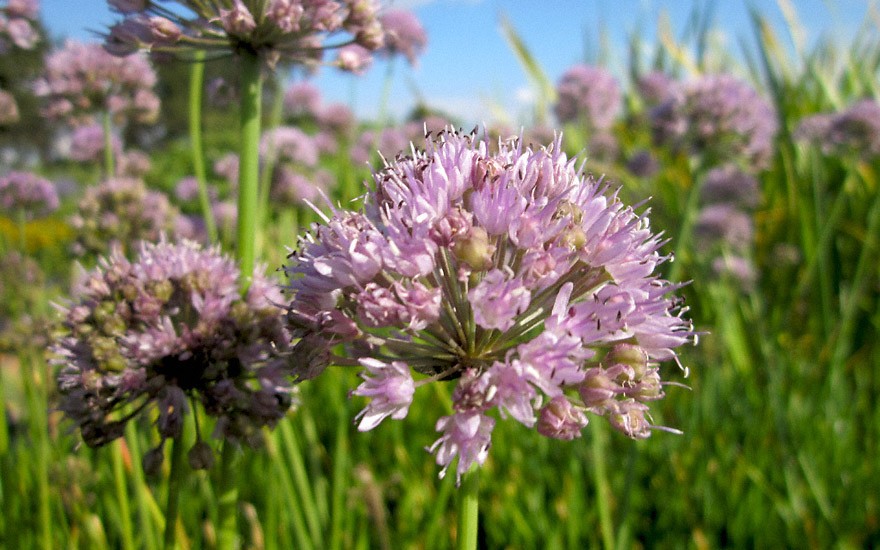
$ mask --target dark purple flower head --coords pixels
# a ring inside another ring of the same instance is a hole
[[[582,124],[593,130],[601,130],[610,128],[622,104],[621,93],[617,81],[611,73],[600,67],[584,65],[575,65],[566,71],[557,86],[557,102],[554,109],[559,122]]]
[[[191,401],[201,402],[207,414],[216,418],[215,437],[252,444],[260,440],[260,427],[274,425],[292,405],[293,392],[287,379],[285,353],[289,339],[276,304],[281,296],[275,285],[265,278],[261,269],[255,271],[247,294],[240,296],[241,276],[233,260],[188,240],[175,244],[164,242],[143,245],[132,262],[116,251],[85,277],[69,305],[63,309],[62,334],[52,344],[53,364],[60,368],[57,379],[60,395],[59,409],[80,428],[84,441],[91,446],[101,446],[120,436],[126,422],[135,415],[156,411],[160,439],[179,438]]]
[[[159,240],[161,235],[174,233],[179,213],[169,202],[164,194],[147,189],[141,179],[119,177],[109,179],[96,186],[89,188],[79,203],[77,212],[71,219],[71,224],[76,233],[75,253],[105,255],[111,248],[120,246],[128,250],[134,249],[140,241],[154,242]]]
[[[196,50],[220,53],[256,52],[270,67],[279,61],[313,67],[320,62],[322,50],[336,48],[347,43],[353,43],[373,51],[382,45],[383,29],[378,17],[378,3],[374,0],[237,0],[177,1],[181,9],[169,10],[155,1],[111,0],[111,5],[125,18],[110,29],[106,37],[106,48],[117,55],[126,55],[140,49],[186,57]]]
[[[38,217],[55,211],[59,205],[59,199],[55,185],[47,179],[29,172],[14,171],[0,177],[0,204],[5,212],[10,217],[16,217],[12,214],[18,210],[23,210],[30,217]]]
[[[741,159],[758,167],[766,166],[772,155],[774,138],[778,128],[777,117],[773,107],[749,85],[727,74],[704,76],[681,86],[668,98],[651,111],[652,126],[655,142],[706,157],[713,162]]]
[[[390,56],[399,54],[404,56],[411,65],[416,65],[419,57],[427,46],[427,35],[423,26],[416,16],[411,12],[403,10],[388,10],[379,17],[385,32],[384,45],[378,50],[379,54]]]
[[[98,44],[85,44],[69,40],[62,48],[53,52],[46,58],[44,75],[35,83],[34,92],[45,100],[44,115],[54,119],[63,119],[75,125],[92,122],[95,116],[108,110],[118,121],[133,120],[139,122],[152,122],[158,114],[159,100],[153,91],[157,78],[145,57],[138,55],[123,60],[109,54]]]
[[[589,412],[619,421],[626,401],[639,403],[661,397],[657,363],[676,359],[675,348],[696,338],[677,301],[669,294],[679,287],[659,278],[654,271],[665,259],[658,252],[662,240],[650,230],[647,217],[625,206],[607,186],[582,173],[560,150],[559,140],[548,148],[524,148],[517,140],[500,141],[496,150],[474,136],[442,131],[427,139],[426,150],[397,156],[376,174],[361,211],[336,210],[301,239],[286,268],[291,296],[288,317],[298,339],[293,352],[311,358],[299,377],[311,378],[332,362],[339,345],[369,371],[355,393],[373,398],[361,415],[361,429],[371,429],[385,417],[402,418],[410,405],[411,370],[422,375],[414,387],[436,380],[458,379],[453,396],[453,414],[437,421],[441,436],[431,448],[444,472],[458,456],[457,475],[486,460],[494,421],[492,408],[550,437],[566,439],[578,436]],[[580,390],[591,372],[607,372],[616,389],[602,402],[584,402]],[[619,381],[615,368],[626,361],[644,363]],[[616,422],[627,435],[643,437],[652,426],[643,414],[638,433]],[[616,350],[621,344],[636,350],[627,354]]]
[[[865,99],[855,103],[841,113],[814,115],[803,120],[795,132],[795,136],[818,144],[826,154],[838,155],[847,154],[855,154],[863,158],[874,158],[880,155],[880,103],[871,99]]]

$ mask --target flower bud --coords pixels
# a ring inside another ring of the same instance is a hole
[[[492,265],[492,260],[495,250],[495,246],[489,242],[489,237],[487,231],[483,228],[478,226],[472,228],[468,236],[460,240],[453,245],[453,254],[460,261],[466,264],[476,271],[483,271],[489,269]]]
[[[213,450],[211,448],[205,441],[200,440],[188,451],[188,461],[191,467],[195,470],[203,469],[208,470],[213,466],[214,460]]]

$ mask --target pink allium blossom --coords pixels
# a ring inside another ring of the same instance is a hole
[[[655,141],[694,154],[703,156],[710,162],[740,158],[760,168],[768,164],[773,152],[773,140],[778,129],[777,116],[772,106],[749,85],[727,74],[704,76],[692,81],[678,85],[668,98],[651,111],[651,120]]]
[[[321,104],[321,95],[319,90],[312,84],[308,82],[299,82],[290,86],[285,92],[283,103],[284,109],[286,113],[292,116],[314,116],[318,111]]]
[[[379,17],[385,32],[384,42],[378,53],[389,57],[398,54],[404,56],[411,65],[416,65],[419,57],[427,46],[427,33],[418,18],[411,12],[403,10],[388,10]]]
[[[368,50],[375,50],[383,44],[383,28],[378,16],[378,3],[374,0],[234,0],[180,1],[180,9],[170,10],[153,1],[111,0],[111,4],[125,19],[111,27],[105,37],[107,49],[117,55],[127,55],[138,50],[146,50],[186,57],[196,50],[203,50],[217,54],[251,52],[271,66],[280,61],[313,67],[320,63],[323,50],[336,48],[349,43],[356,44]]]
[[[554,110],[559,121],[565,123],[570,122],[585,124],[588,128],[601,130],[610,128],[622,104],[621,92],[616,79],[606,70],[600,67],[585,65],[575,65],[565,72],[557,87],[558,98]]]
[[[820,146],[826,154],[838,155],[855,154],[863,158],[874,158],[880,155],[880,103],[872,99],[864,99],[853,104],[839,113],[824,113],[808,117],[802,120],[795,132],[795,138],[812,142]]]
[[[5,53],[10,47],[10,43],[18,48],[28,50],[33,49],[41,38],[34,25],[39,14],[39,0],[8,0],[5,6],[0,6],[0,53]]]
[[[553,438],[576,438],[587,423],[586,413],[602,416],[627,435],[642,438],[653,428],[640,404],[662,397],[658,363],[677,359],[676,348],[696,339],[679,301],[669,295],[680,287],[659,278],[655,270],[666,259],[657,252],[663,241],[651,231],[647,217],[626,206],[602,183],[585,174],[561,151],[559,139],[547,148],[527,149],[518,140],[500,141],[496,150],[474,136],[443,131],[427,139],[426,149],[394,157],[375,175],[360,211],[336,210],[301,239],[285,270],[289,278],[289,319],[297,339],[293,353],[307,359],[299,373],[301,379],[314,377],[335,360],[348,365],[354,357],[374,376],[379,364],[418,372],[414,387],[437,381],[456,380],[452,398],[454,413],[436,422],[440,437],[430,448],[444,474],[457,456],[457,476],[486,460],[494,424],[493,410]],[[403,409],[388,406],[389,389],[377,378],[375,394],[358,393],[381,401],[363,414],[370,429],[388,415],[405,416]],[[598,377],[611,380],[599,401],[585,387]],[[616,380],[615,370],[628,369],[626,379]],[[341,348],[348,357],[333,355]]]
[[[414,394],[415,387],[409,367],[405,363],[398,361],[387,364],[371,358],[361,358],[360,363],[366,370],[361,375],[364,381],[358,388],[352,391],[352,395],[370,397],[371,401],[367,407],[358,414],[356,418],[361,420],[358,426],[358,431],[367,431],[372,429],[389,416],[394,419],[401,419],[406,416]]]
[[[88,188],[70,222],[76,234],[75,252],[79,254],[104,254],[114,247],[123,247],[130,250],[139,246],[141,241],[157,242],[163,234],[173,234],[179,213],[170,203],[164,194],[147,189],[142,180],[135,178],[117,177],[103,181],[99,185]]]
[[[261,439],[261,427],[272,426],[287,413],[295,394],[289,383],[285,353],[289,340],[276,304],[281,297],[276,285],[266,279],[261,268],[254,271],[247,294],[240,295],[240,274],[232,259],[188,241],[173,243],[144,244],[131,262],[117,250],[86,275],[63,312],[62,331],[51,346],[53,364],[60,368],[57,379],[60,396],[59,409],[78,426],[85,442],[95,448],[120,437],[133,412],[153,413],[160,438],[159,455],[166,439],[180,439],[190,400],[201,403],[206,414],[216,418],[214,437],[256,445]]]
[[[92,122],[95,117],[109,111],[119,123],[129,120],[146,123],[154,121],[158,114],[159,101],[153,90],[157,79],[155,73],[144,56],[133,56],[123,60],[109,54],[98,44],[86,44],[68,40],[62,48],[51,53],[46,59],[44,75],[35,82],[35,94],[45,99],[44,115],[53,118],[61,118],[75,125]]]
[[[33,217],[41,216],[52,212],[59,207],[59,199],[55,185],[47,179],[29,172],[14,171],[0,177],[0,204],[5,212],[11,217],[14,210],[23,210],[28,216]]]
[[[4,90],[0,89],[0,126],[6,126],[17,123],[20,117],[17,103],[13,95]]]

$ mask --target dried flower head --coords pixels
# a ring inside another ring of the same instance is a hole
[[[709,161],[741,159],[758,167],[766,166],[773,153],[773,140],[778,128],[777,117],[773,107],[749,85],[727,74],[705,76],[680,86],[662,103],[651,111],[651,120],[655,141],[697,155],[707,157]]]
[[[220,55],[245,51],[255,54],[272,66],[279,61],[313,67],[320,63],[323,50],[336,48],[349,44],[357,44],[368,50],[374,50],[382,45],[383,33],[378,16],[378,3],[374,0],[212,0],[202,1],[180,0],[174,10],[164,7],[170,0],[144,0],[135,5],[130,2],[110,2],[125,18],[110,28],[106,38],[106,48],[116,55],[126,55],[142,49],[185,57],[195,50],[203,50]],[[349,36],[335,43],[326,40],[345,35]]]
[[[188,240],[176,244],[165,242],[143,245],[131,263],[117,250],[86,276],[69,305],[64,307],[61,333],[52,344],[52,363],[60,369],[57,378],[60,395],[59,409],[79,427],[84,441],[95,448],[121,436],[128,419],[154,411],[160,439],[181,437],[184,419],[192,403],[200,403],[207,414],[217,419],[214,435],[219,438],[256,445],[260,440],[260,427],[273,425],[287,413],[294,395],[287,380],[284,353],[288,340],[276,302],[281,298],[278,288],[257,269],[243,298],[239,292],[241,276],[233,260]],[[145,457],[145,466],[161,458],[161,446]],[[209,461],[201,448],[195,457],[201,465]]]
[[[44,115],[54,119],[62,119],[74,125],[79,125],[94,122],[94,118],[101,113],[110,112],[118,123],[128,120],[145,123],[154,122],[159,110],[159,100],[153,90],[157,80],[155,73],[145,57],[138,55],[123,60],[109,54],[97,43],[86,44],[68,40],[63,47],[47,56],[44,75],[36,81],[34,88],[35,94],[45,99]]]
[[[59,199],[55,185],[47,179],[29,172],[14,171],[0,177],[0,204],[5,212],[11,214],[15,211],[22,210],[29,217],[39,217],[55,211],[59,205]]]
[[[557,87],[557,102],[554,109],[559,122],[583,124],[590,130],[602,130],[610,128],[622,104],[621,92],[617,81],[611,73],[601,67],[584,65],[575,65],[564,73]]]
[[[79,254],[91,254],[102,255],[114,247],[122,247],[127,250],[134,250],[140,241],[157,242],[162,234],[173,234],[179,214],[164,194],[147,189],[142,180],[134,178],[119,177],[106,180],[96,186],[88,188],[79,203],[77,212],[70,220],[76,234],[75,252]]]
[[[453,414],[438,419],[439,438],[431,448],[444,473],[458,456],[457,475],[486,460],[495,419],[488,414],[494,409],[550,437],[568,439],[578,436],[590,413],[607,417],[615,427],[631,437],[648,437],[652,428],[644,403],[663,396],[657,363],[676,359],[675,348],[696,338],[678,300],[668,295],[679,287],[660,279],[653,271],[665,258],[657,253],[662,241],[650,230],[647,217],[623,205],[607,186],[582,173],[561,151],[558,139],[550,148],[526,149],[516,140],[500,142],[496,153],[474,136],[443,131],[427,142],[426,150],[397,158],[376,174],[361,211],[336,210],[302,239],[285,268],[289,278],[289,319],[299,340],[292,353],[301,359],[299,377],[311,378],[332,362],[365,367],[364,381],[354,394],[373,398],[361,415],[361,429],[370,429],[387,417],[404,418],[416,388],[432,381],[458,379],[453,394]],[[348,357],[333,355],[341,343]]]

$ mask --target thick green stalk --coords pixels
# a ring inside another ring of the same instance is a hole
[[[237,233],[236,251],[242,278],[242,285],[245,290],[255,265],[256,231],[258,219],[259,153],[262,83],[260,59],[254,53],[245,52],[240,56],[241,68],[240,157]]]
[[[237,477],[234,467],[236,460],[236,447],[227,440],[223,445],[220,476],[220,484],[218,494],[218,549],[223,550],[229,550],[237,548],[238,536],[236,517],[238,498],[238,491],[235,481]]]
[[[476,467],[463,476],[463,480],[459,489],[458,514],[458,537],[456,546],[458,550],[473,550],[477,548],[478,521],[478,513],[479,471]]]
[[[112,143],[112,124],[111,115],[109,110],[104,112],[102,120],[104,137],[104,158],[105,178],[112,178],[115,174],[114,155]]]
[[[175,535],[178,513],[180,486],[182,479],[182,471],[184,468],[184,455],[183,451],[184,447],[182,439],[172,440],[172,447],[171,468],[169,478],[165,517],[165,523],[163,543],[164,550],[174,550],[176,539]]]
[[[202,138],[202,103],[204,75],[204,63],[205,51],[197,50],[191,66],[190,77],[189,104],[189,128],[193,168],[198,185],[198,195],[208,237],[210,243],[215,243],[218,239],[216,224],[211,210],[211,206],[207,188],[207,181]]]

